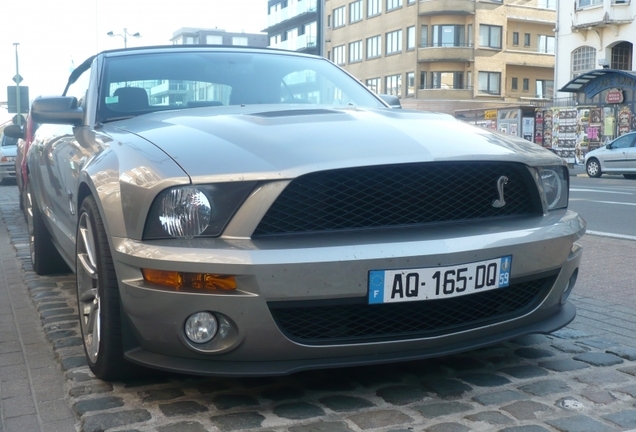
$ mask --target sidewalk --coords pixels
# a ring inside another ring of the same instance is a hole
[[[66,397],[67,393],[66,380],[49,341],[45,338],[39,315],[31,300],[23,279],[22,269],[16,257],[16,251],[8,236],[8,228],[0,216],[0,432],[69,432],[77,430],[75,414],[70,410]],[[14,200],[16,211],[20,212],[17,201],[0,186],[0,205]]]

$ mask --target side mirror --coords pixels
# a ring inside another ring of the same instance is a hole
[[[400,100],[397,96],[385,94],[380,94],[379,97],[392,108],[397,109],[401,109],[402,107],[400,101]]]
[[[13,138],[20,139],[24,139],[25,137],[25,133],[24,128],[18,125],[9,125],[4,128],[3,133],[7,136]]]
[[[84,113],[82,108],[78,107],[78,103],[77,98],[66,96],[59,96],[55,97],[38,97],[33,101],[31,109],[31,115],[36,123],[68,124],[69,125],[81,125],[84,117]]]

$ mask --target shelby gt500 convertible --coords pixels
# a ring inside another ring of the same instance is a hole
[[[421,359],[472,349],[532,333],[549,333],[568,324],[576,313],[568,299],[577,277],[582,251],[577,241],[585,233],[585,221],[568,208],[569,174],[561,159],[536,144],[462,123],[449,115],[394,109],[349,74],[323,58],[281,51],[240,47],[174,46],[107,51],[88,59],[72,73],[61,96],[36,98],[29,113],[40,126],[27,155],[28,183],[27,208],[33,266],[39,275],[71,269],[76,275],[79,320],[89,366],[100,379],[122,379],[135,365],[201,375],[237,376],[286,374],[301,370]]]

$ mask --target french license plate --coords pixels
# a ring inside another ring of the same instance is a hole
[[[461,296],[509,286],[512,255],[493,259],[453,266],[397,270],[373,270],[369,272],[369,289],[368,300],[369,304],[375,304],[440,299]]]

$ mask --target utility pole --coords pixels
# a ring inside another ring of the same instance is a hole
[[[17,123],[20,127],[22,124],[21,108],[20,99],[20,84],[21,78],[19,74],[18,50],[19,42],[18,44],[17,42],[13,44],[15,48],[16,76],[13,78],[16,83],[16,92],[17,114]]]

